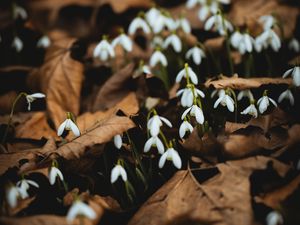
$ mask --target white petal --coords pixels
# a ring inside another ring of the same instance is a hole
[[[206,22],[204,26],[205,31],[206,30],[210,30],[213,26],[215,22],[216,18],[215,20],[215,16],[211,16]]]
[[[232,112],[234,111],[234,102],[232,98],[230,96],[226,95],[225,96],[226,104],[229,111]]]
[[[58,136],[61,136],[66,126],[67,120],[65,120],[59,127],[57,133]]]
[[[184,119],[191,109],[191,107],[190,107],[184,111],[181,117],[182,121]]]
[[[299,85],[300,87],[300,67],[298,66],[296,67],[295,67],[292,74],[293,78],[293,81],[294,85],[298,87]]]
[[[41,93],[36,93],[29,95],[34,98],[44,98],[45,96],[45,94]]]
[[[156,138],[156,145],[159,153],[162,154],[164,153],[164,146],[161,140],[157,137]]]
[[[259,111],[261,114],[265,112],[266,111],[268,106],[269,106],[269,102],[268,97],[264,96],[261,101],[259,105]]]
[[[114,138],[114,144],[116,148],[120,149],[122,146],[122,139],[121,135],[117,134],[119,135],[115,135]]]
[[[151,148],[154,142],[154,137],[150,137],[152,138],[149,138],[146,142],[144,146],[144,152],[148,152]]]
[[[124,168],[122,167],[120,167],[120,173],[123,181],[126,182],[127,180],[127,174]]]
[[[30,180],[26,180],[29,184],[37,188],[39,188],[39,187],[38,183],[34,182],[36,181]]]
[[[159,117],[167,126],[172,127],[172,125],[170,121],[164,117],[161,116]]]
[[[164,165],[166,161],[168,154],[168,152],[166,152],[160,157],[159,162],[159,168],[162,168]]]
[[[214,104],[214,108],[218,108],[217,107],[223,99],[224,98],[220,96],[216,101]]]
[[[179,83],[182,79],[185,74],[185,69],[183,69],[177,74],[176,78],[176,82]]]
[[[71,130],[74,134],[76,137],[80,136],[80,132],[76,124],[71,120],[70,121],[70,126]]]
[[[185,122],[187,121],[184,121],[180,126],[179,130],[179,134],[180,138],[183,138],[184,137],[187,130],[187,124]]]
[[[15,187],[10,187],[7,192],[6,195],[6,199],[8,204],[11,208],[15,208],[17,205],[17,201],[19,194],[19,192],[17,188]]]
[[[117,165],[112,169],[111,174],[111,183],[117,182],[116,181],[118,178],[120,174],[120,170],[119,165]]]
[[[173,150],[171,153],[172,155],[172,159],[173,163],[176,168],[181,169],[182,165],[182,162],[180,157],[177,151]]]
[[[189,67],[188,70],[189,76],[193,84],[197,85],[198,84],[198,80],[197,76],[193,70]]]
[[[78,203],[76,201],[71,207],[68,212],[66,218],[69,223],[73,221],[79,213],[80,209],[80,205],[76,204]]]
[[[204,116],[202,111],[198,106],[194,105],[192,109],[193,110],[195,111],[193,113],[195,114],[196,120],[199,124],[203,124],[204,122]]]
[[[277,103],[271,98],[269,98],[269,100],[273,105],[277,107]]]
[[[193,52],[193,60],[196,65],[200,65],[201,63],[201,50],[197,49],[196,48]]]

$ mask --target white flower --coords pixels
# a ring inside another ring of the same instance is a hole
[[[263,33],[256,37],[254,45],[257,52],[259,52],[263,49],[262,48],[266,49],[269,45],[276,53],[281,47],[281,41],[279,37],[272,29],[268,29],[267,31],[266,29]]]
[[[184,32],[188,34],[191,33],[191,27],[190,23],[186,18],[182,17],[178,20],[177,19],[178,23],[178,27],[182,29]]]
[[[157,136],[152,136],[154,137],[150,137],[147,141],[144,146],[144,152],[148,152],[151,148],[152,147],[157,147],[158,152],[161,154],[165,153],[164,152],[164,146],[162,142]]]
[[[115,45],[121,45],[127,52],[131,52],[133,47],[131,46],[133,46],[132,41],[126,34],[123,33],[121,34],[112,41],[112,46],[115,47],[117,46]]]
[[[187,63],[186,63],[184,68],[180,71],[179,72],[176,77],[176,82],[179,83],[182,79],[183,77],[188,78],[190,79],[192,83],[196,85],[198,84],[198,80],[197,76],[193,70],[189,67]]]
[[[200,124],[203,124],[204,122],[204,117],[202,109],[198,106],[196,105],[194,105],[190,107],[184,111],[181,117],[182,121],[185,118],[188,113],[190,113],[190,115],[195,117],[197,122]]]
[[[114,48],[113,47],[106,39],[102,39],[100,42],[95,48],[93,52],[93,57],[100,57],[98,58],[102,61],[107,61],[109,57],[110,58],[114,58],[115,56]]]
[[[192,125],[187,121],[183,121],[183,122],[180,126],[179,130],[179,134],[180,138],[183,138],[188,130],[191,134],[193,130],[193,129]]]
[[[161,32],[164,28],[166,28],[170,31],[173,31],[177,29],[179,25],[179,23],[178,23],[174,20],[173,19],[162,14],[160,14],[156,19],[154,23],[153,25],[152,23],[152,28],[154,33],[157,34]]]
[[[255,42],[253,38],[250,35],[246,33],[242,34],[238,31],[237,31],[231,36],[230,40],[231,44],[234,48],[238,49],[238,50],[241,54],[245,54],[247,52],[252,52],[254,43]]]
[[[38,48],[48,48],[51,44],[51,42],[48,36],[45,35],[43,36],[38,40],[37,45]]]
[[[153,48],[154,48],[158,46],[162,46],[164,42],[163,38],[159,36],[153,36],[155,37],[151,40],[150,47]]]
[[[291,89],[287,89],[287,90],[281,93],[278,99],[278,101],[279,103],[283,101],[283,99],[288,99],[291,105],[294,105],[294,98],[291,91],[289,90]]]
[[[206,57],[205,52],[200,48],[196,46],[192,48],[187,51],[185,57],[188,59],[192,57],[193,61],[196,65],[200,65],[202,60],[202,58]]]
[[[165,48],[166,49],[169,45],[173,45],[172,46],[175,52],[181,52],[182,48],[182,44],[180,38],[175,34],[171,34],[173,35],[168,36],[165,40],[163,44],[163,48]]]
[[[283,78],[285,78],[289,75],[291,74],[291,77],[292,75],[294,85],[298,87],[299,85],[300,87],[300,66],[296,66],[293,68],[288,70],[284,73]]]
[[[71,130],[74,134],[76,137],[80,136],[80,132],[79,129],[75,123],[69,118],[67,118],[59,127],[57,133],[58,136],[61,136],[64,130]]]
[[[205,97],[205,94],[200,90],[194,87],[193,88],[187,87],[189,88],[180,89],[182,90],[177,91],[176,95],[178,98],[181,94],[181,105],[184,107],[188,107],[192,106],[194,98],[197,98],[199,96],[203,98]],[[194,95],[193,93],[192,89],[193,91],[194,89]]]
[[[249,89],[244,90],[240,91],[237,97],[238,102],[239,101],[244,97],[248,97],[250,101],[253,100],[254,100],[254,99],[253,95]]]
[[[121,176],[122,179],[125,183],[127,180],[127,174],[124,168],[120,165],[117,165],[112,169],[111,174],[111,183],[112,183],[116,182],[119,176]]]
[[[234,110],[234,100],[224,91],[226,90],[220,90],[218,94],[219,94],[219,97],[214,104],[214,108],[218,108],[216,107],[221,103],[222,106],[227,106],[227,109],[231,112],[235,111]]]
[[[211,30],[212,28],[216,29],[219,33],[221,35],[226,35],[227,33],[227,31],[233,31],[233,27],[231,23],[220,15],[221,14],[217,13],[209,18],[205,23],[204,28],[206,30]]]
[[[15,208],[17,205],[18,198],[22,196],[20,196],[19,188],[18,188],[15,186],[10,186],[6,191],[6,200],[8,204],[11,208]]]
[[[198,12],[198,16],[199,20],[203,22],[207,19],[210,14],[210,13],[215,14],[217,13],[219,9],[219,5],[217,1],[212,1],[210,4],[206,3],[202,5]]]
[[[26,10],[22,7],[18,5],[14,5],[13,10],[13,15],[14,19],[18,19],[16,18],[21,17],[23,20],[27,19],[28,16]]]
[[[51,185],[54,185],[56,181],[57,176],[62,182],[64,179],[62,172],[57,168],[58,167],[52,166],[49,173],[49,181]]]
[[[161,14],[161,13],[157,8],[153,7],[150,10],[149,9],[145,15],[146,20],[150,25],[150,26],[154,27],[154,25],[157,19]]]
[[[83,216],[88,218],[92,220],[96,218],[96,214],[95,212],[90,206],[79,200],[76,200],[70,208],[67,214],[66,218],[69,223],[70,223],[78,216]]]
[[[277,107],[277,103],[271,98],[270,99],[267,95],[267,92],[265,91],[263,95],[257,102],[259,110],[259,111],[262,115],[267,109],[270,104],[270,102],[275,106]]]
[[[268,214],[266,218],[267,225],[278,225],[283,224],[283,218],[281,214],[280,213],[276,211],[273,211],[269,213]]]
[[[17,52],[20,52],[23,48],[23,44],[22,40],[18,37],[17,36],[13,39],[12,46],[12,47],[16,49]]]
[[[241,114],[246,115],[248,114],[256,118],[257,118],[258,114],[257,110],[254,104],[252,103],[250,103],[250,104],[246,109],[241,112]]]
[[[204,1],[200,0],[188,0],[186,3],[186,7],[188,8],[192,8],[196,6],[198,4],[200,4]]]
[[[299,53],[300,51],[300,44],[298,40],[294,38],[292,39],[291,39],[288,45],[288,48],[292,50],[297,53]]]
[[[33,93],[35,94],[27,95],[26,96],[26,100],[28,104],[28,111],[32,110],[31,109],[31,103],[38,98],[45,98],[45,95],[42,93]]]
[[[143,65],[142,68],[143,73],[148,74],[152,74],[150,67],[147,65]]]
[[[265,16],[261,16],[259,19],[259,22],[263,24],[263,26],[264,30],[268,30],[272,28],[274,24],[275,26],[276,22],[276,19],[271,15],[263,15]]]
[[[30,185],[35,187],[38,188],[39,188],[39,185],[34,181],[26,179],[23,179],[19,181],[16,184],[17,188],[18,187],[21,198],[24,199],[28,197],[29,196],[27,192],[28,188],[29,190]]]
[[[182,164],[181,158],[180,157],[177,151],[173,148],[169,148],[160,158],[159,163],[159,168],[162,168],[164,165],[166,161],[167,160],[168,160],[172,161],[174,166],[179,169],[181,168]]]
[[[160,128],[163,124],[163,121],[167,126],[172,127],[172,125],[170,121],[164,117],[156,115],[152,116],[147,123],[147,127],[150,132],[151,136],[154,137],[158,135],[160,130]]]
[[[121,135],[118,134],[114,136],[114,144],[116,148],[120,149],[122,146],[122,139]]]
[[[162,52],[158,50],[156,50],[152,55],[150,59],[150,62],[149,63],[151,67],[153,67],[157,65],[159,63],[165,67],[168,65],[167,59],[166,58],[164,54],[162,54]]]
[[[145,34],[149,34],[151,32],[150,28],[146,22],[145,21],[145,20],[139,17],[136,17],[130,24],[128,30],[129,35],[131,35],[135,34],[138,29],[141,29]]]

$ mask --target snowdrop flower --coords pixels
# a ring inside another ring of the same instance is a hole
[[[201,108],[195,104],[194,105],[190,107],[184,111],[181,117],[182,121],[185,118],[188,113],[190,113],[190,115],[196,118],[196,120],[199,124],[203,124],[204,122],[204,117],[203,112]]]
[[[105,36],[95,48],[93,52],[93,56],[96,58],[97,56],[102,61],[107,61],[109,57],[110,58],[114,58],[115,56],[114,48],[113,47],[106,39],[106,37]]]
[[[194,7],[198,4],[200,4],[204,3],[203,0],[188,0],[186,3],[186,7],[190,9]]]
[[[289,49],[295,51],[293,52],[299,53],[300,51],[300,44],[298,40],[294,38],[289,42],[288,47]]]
[[[38,40],[37,45],[38,48],[48,48],[51,44],[51,42],[48,36],[45,35],[43,36]]]
[[[221,35],[227,35],[227,31],[233,31],[233,27],[231,23],[227,20],[219,13],[217,13],[209,18],[205,23],[204,28],[206,30],[211,30],[212,28],[216,29],[219,33]]]
[[[18,5],[15,4],[13,8],[13,15],[14,19],[17,19],[19,17],[24,20],[27,19],[28,16],[26,10],[22,7]]]
[[[213,1],[209,4],[207,4],[207,3],[203,5],[202,6],[198,12],[198,16],[199,20],[203,22],[207,19],[210,14],[210,13],[215,14],[217,13],[219,9],[219,5],[218,2],[214,1]]]
[[[28,188],[29,190],[30,185],[35,187],[38,188],[39,188],[39,185],[34,181],[26,179],[23,179],[19,181],[16,184],[17,188],[18,187],[21,198],[24,199],[28,197],[29,196],[27,192]]]
[[[262,115],[265,112],[270,104],[270,102],[275,106],[277,107],[277,103],[271,98],[270,99],[267,95],[267,91],[265,90],[262,97],[257,101],[258,107],[259,107],[259,111]]]
[[[272,28],[274,24],[275,26],[276,22],[276,19],[271,15],[263,15],[265,16],[261,16],[259,19],[259,22],[263,24],[263,26],[264,30],[268,30]]]
[[[177,151],[173,148],[168,148],[166,152],[160,157],[159,164],[159,168],[162,168],[164,165],[166,161],[167,160],[168,160],[172,161],[174,166],[179,169],[182,167],[182,162],[180,157]]]
[[[67,221],[70,223],[78,216],[83,216],[88,218],[92,220],[96,218],[96,214],[95,212],[90,206],[83,202],[79,200],[76,200],[72,205],[69,210],[66,217]]]
[[[290,100],[289,101],[291,105],[294,105],[294,98],[290,89],[287,89],[287,90],[281,93],[278,99],[278,101],[280,104],[283,100],[284,99]]]
[[[112,41],[112,45],[115,49],[116,45],[121,45],[127,52],[131,52],[133,47],[132,40],[124,33],[122,33]]]
[[[161,125],[162,126],[164,122],[167,126],[172,127],[172,125],[170,121],[164,117],[157,115],[153,115],[155,116],[151,117],[147,123],[147,129],[150,130],[150,133],[152,137],[158,136],[160,129]]]
[[[157,65],[159,62],[162,66],[166,67],[168,64],[167,59],[164,54],[161,54],[163,53],[159,50],[156,50],[152,55],[150,59],[150,62],[149,63],[151,67],[153,67]]]
[[[246,115],[248,114],[254,117],[255,118],[257,118],[258,114],[257,110],[254,103],[250,101],[250,105],[244,110],[241,112],[241,114]]]
[[[57,176],[62,182],[64,179],[62,172],[57,168],[58,167],[52,166],[49,173],[49,181],[51,185],[54,185],[56,181]]]
[[[181,28],[185,33],[190,34],[191,32],[191,27],[190,23],[186,18],[182,17],[178,20],[177,19],[178,24],[178,28]]]
[[[281,47],[281,42],[279,36],[271,29],[267,29],[269,30],[265,30],[263,33],[256,37],[254,45],[257,52],[260,52],[263,48],[267,49],[269,45],[276,53]]]
[[[61,136],[64,130],[71,130],[74,134],[76,137],[80,136],[80,132],[78,127],[77,126],[72,120],[71,117],[72,119],[71,113],[67,113],[67,118],[59,127],[57,133],[58,136]]]
[[[237,97],[238,102],[239,101],[244,97],[248,97],[250,101],[253,100],[254,100],[254,99],[253,95],[249,89],[244,90],[240,91]]]
[[[177,29],[179,25],[176,21],[171,18],[171,17],[160,14],[156,19],[153,25],[152,26],[153,32],[156,34],[160,33],[164,28],[166,28],[170,31],[173,31]]]
[[[149,9],[145,15],[146,20],[150,25],[150,26],[154,27],[155,24],[157,19],[161,14],[161,13],[157,8],[153,7],[150,10]]]
[[[125,170],[122,166],[118,164],[119,165],[117,165],[112,169],[111,174],[111,182],[112,184],[116,182],[119,176],[121,176],[122,179],[125,183],[127,180],[127,174]]]
[[[266,218],[267,225],[278,225],[283,224],[283,219],[282,215],[279,212],[273,211],[269,213],[268,214]]]
[[[16,49],[17,53],[18,52],[22,51],[23,47],[23,43],[21,39],[20,38],[16,36],[13,40],[12,45],[12,47]]]
[[[152,48],[156,48],[158,46],[162,46],[164,42],[163,38],[159,36],[154,36],[154,37],[151,41],[150,45]]]
[[[245,54],[247,52],[252,52],[254,43],[255,42],[253,38],[248,34],[247,33],[243,34],[242,34],[238,31],[237,31],[231,36],[230,40],[231,44],[234,48],[238,49],[238,50],[241,54]]]
[[[196,99],[199,96],[203,98],[205,97],[205,94],[200,90],[191,85],[190,86],[192,87],[189,87],[182,89],[178,91],[177,91],[176,95],[178,98],[181,94],[181,105],[184,107],[188,107],[192,106],[195,97]],[[194,89],[194,94],[193,92]]]
[[[121,135],[118,134],[114,136],[114,144],[116,148],[120,149],[122,146],[122,139]]]
[[[31,103],[37,99],[38,98],[45,98],[45,95],[42,93],[33,93],[35,94],[27,95],[26,94],[26,99],[28,106],[28,111],[32,110],[31,109]]]
[[[222,106],[227,106],[227,109],[231,112],[235,111],[234,110],[234,101],[228,94],[225,90],[220,90],[219,95],[219,97],[214,104],[214,108],[218,108],[216,107],[221,103]]]
[[[293,84],[298,87],[299,85],[300,87],[300,66],[296,66],[293,68],[288,70],[283,74],[283,78],[285,78],[289,75],[291,74],[291,75],[293,79]]]
[[[11,185],[6,191],[6,200],[8,204],[11,208],[15,208],[17,205],[18,198],[22,196],[20,196],[19,188],[15,187],[17,186]]]
[[[184,68],[180,71],[179,72],[176,77],[176,82],[179,83],[182,79],[184,76],[186,79],[190,79],[192,83],[196,85],[198,84],[198,80],[197,76],[193,70],[189,67],[187,63],[186,63]]]
[[[158,152],[161,154],[165,153],[164,152],[164,146],[162,142],[157,136],[152,136],[154,137],[150,137],[147,141],[144,146],[144,152],[148,152],[151,148],[152,147],[157,147]]]
[[[204,59],[206,56],[204,51],[200,48],[196,46],[192,48],[187,51],[185,56],[187,60],[188,59],[192,57],[193,61],[196,65],[200,65],[203,57]]]
[[[166,38],[163,44],[163,48],[165,48],[166,49],[169,45],[173,45],[172,46],[175,52],[179,53],[180,51],[181,53],[182,48],[182,44],[180,38],[174,33],[172,34]]]
[[[188,130],[191,134],[193,130],[193,126],[187,121],[183,121],[181,125],[180,124],[179,133],[180,138],[183,138]]]
[[[129,35],[131,35],[135,34],[138,29],[140,29],[146,34],[150,34],[151,31],[149,26],[146,22],[145,20],[140,17],[136,17],[130,24],[128,30]]]

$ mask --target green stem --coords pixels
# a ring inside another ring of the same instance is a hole
[[[163,140],[163,141],[167,148],[169,148],[169,145],[167,140],[165,136],[162,132],[161,130],[160,133],[159,133],[161,137]]]

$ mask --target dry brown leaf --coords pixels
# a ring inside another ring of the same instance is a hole
[[[254,219],[251,201],[249,177],[254,170],[267,168],[269,162],[273,162],[273,168],[283,177],[289,169],[288,165],[283,164],[276,160],[265,157],[253,157],[247,159],[235,161],[230,161],[217,165],[217,170],[213,167],[210,172],[206,169],[195,172],[196,178],[190,171],[180,171],[151,197],[132,218],[128,225],[154,225],[158,224],[162,225],[169,224],[197,224],[240,225],[250,225],[254,224],[253,217]],[[217,174],[214,176],[210,175],[210,179],[203,181],[200,184],[195,178],[203,179],[202,176],[206,176],[207,172],[211,174]]]
[[[54,123],[56,128],[66,119],[66,112],[72,112],[75,116],[79,114],[81,85],[83,78],[83,67],[82,63],[72,59],[70,55],[70,48],[76,39],[66,38],[54,42],[47,50],[45,58],[45,62],[38,71],[38,75],[42,92],[46,94],[47,110]]]
[[[245,79],[247,78],[241,78],[236,74],[231,77],[221,76],[219,80],[214,78],[207,80],[204,84],[206,88],[213,87],[216,89],[220,89],[231,88],[235,90],[242,90],[254,88],[258,88],[263,85],[276,84],[276,85],[281,84],[291,85],[292,81],[292,79],[274,78],[260,77],[262,78],[251,78]]]
[[[17,93],[15,91],[12,91],[8,92],[0,96],[0,110],[1,114],[10,113],[12,105],[17,96]]]
[[[21,225],[19,224],[26,225],[80,225],[79,221],[74,222],[76,223],[71,223],[71,224],[66,221],[65,217],[61,216],[51,215],[38,215],[34,216],[24,217],[21,218],[5,217],[0,218],[0,223],[4,225]]]

